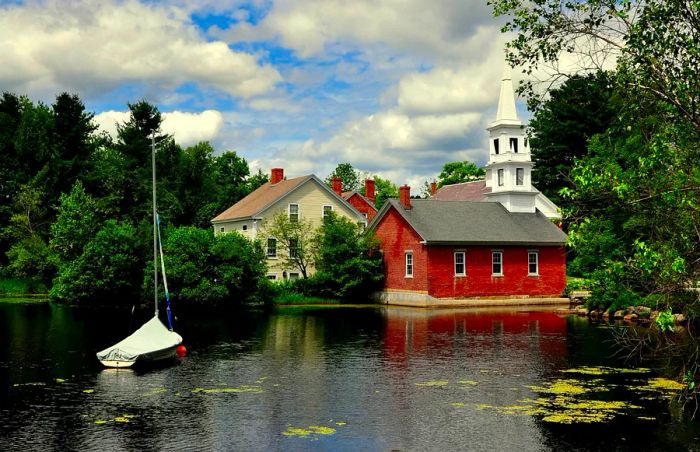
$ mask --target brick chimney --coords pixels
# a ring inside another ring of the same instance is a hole
[[[365,196],[370,202],[374,204],[375,202],[375,183],[374,179],[366,179],[365,182]]]
[[[404,185],[399,188],[399,195],[401,205],[406,209],[411,209],[410,192],[410,188],[408,185]]]
[[[280,182],[284,179],[284,169],[282,168],[272,168],[271,170],[271,174],[270,183],[274,185]]]
[[[332,180],[332,188],[334,192],[340,196],[342,196],[342,179],[339,177],[334,177]]]
[[[430,183],[430,192],[431,196],[435,195],[435,194],[437,190],[437,185],[436,181],[434,181]]]

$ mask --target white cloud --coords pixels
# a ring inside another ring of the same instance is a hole
[[[178,7],[143,4],[133,0],[84,1],[67,3],[59,0],[49,0],[20,5],[7,5],[0,8],[0,40],[3,50],[3,63],[0,67],[0,83],[11,90],[54,92],[64,89],[90,93],[105,92],[124,83],[142,83],[156,86],[163,90],[171,89],[186,83],[194,83],[244,98],[267,93],[281,78],[277,70],[268,65],[260,64],[253,55],[231,50],[226,43],[219,41],[207,41],[192,23],[187,13]]]
[[[173,135],[176,143],[184,147],[192,145],[202,141],[210,141],[217,138],[224,122],[222,113],[214,110],[206,110],[199,113],[194,113],[175,111],[162,113],[163,121],[161,127],[162,132]],[[106,111],[95,116],[94,121],[102,131],[109,133],[115,139],[117,135],[117,124],[122,124],[129,120],[129,112],[113,111]]]
[[[248,40],[253,41],[278,37],[285,47],[293,49],[303,58],[322,55],[330,48],[339,44],[354,43],[363,46],[371,45],[388,46],[395,51],[432,58],[462,58],[466,55],[478,53],[498,34],[498,27],[491,18],[491,9],[485,2],[466,2],[462,0],[443,0],[438,3],[431,3],[424,0],[387,1],[379,2],[372,0],[282,0],[275,2],[271,10],[260,24],[254,25],[247,23],[239,24],[222,33],[216,29],[211,30],[216,36],[225,36],[232,41]]]
[[[173,135],[176,143],[184,147],[192,145],[202,141],[210,141],[214,139],[219,135],[223,122],[223,116],[219,111],[211,110],[206,110],[199,113],[192,113],[177,111],[163,113],[163,119],[162,128],[163,132]]]

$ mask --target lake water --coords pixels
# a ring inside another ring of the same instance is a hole
[[[472,450],[497,451],[584,450],[700,450],[700,426],[681,417],[667,370],[636,368],[635,364],[614,356],[613,327],[592,325],[585,319],[544,311],[514,310],[430,310],[368,306],[283,308],[271,312],[249,311],[216,315],[181,314],[177,329],[183,336],[190,355],[157,368],[130,370],[104,370],[95,358],[95,352],[124,337],[132,320],[129,312],[66,307],[47,303],[0,303],[0,450]],[[148,317],[148,312],[138,313],[139,321]]]

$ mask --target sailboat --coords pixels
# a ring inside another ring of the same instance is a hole
[[[171,358],[175,356],[178,348],[182,342],[182,337],[177,333],[173,331],[169,292],[168,292],[160,233],[160,223],[156,206],[156,177],[155,154],[155,137],[151,136],[152,164],[153,228],[154,289],[154,298],[155,312],[154,317],[145,323],[133,333],[121,341],[97,353],[97,357],[104,366],[115,368],[125,368],[133,366],[136,362],[147,362]],[[160,260],[166,299],[168,327],[163,324],[159,318],[158,299],[158,256],[160,250]]]

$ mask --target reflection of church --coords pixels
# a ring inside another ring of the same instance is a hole
[[[383,345],[385,356],[392,362],[398,363],[405,362],[409,357],[422,356],[430,358],[432,354],[442,354],[447,350],[454,350],[455,354],[470,354],[471,366],[488,366],[493,364],[493,355],[500,355],[503,349],[508,349],[507,354],[513,359],[529,359],[533,356],[539,356],[541,361],[552,362],[564,359],[567,353],[565,338],[567,333],[566,319],[553,312],[484,311],[472,310],[431,310],[427,311],[392,307],[386,311],[386,326]]]

